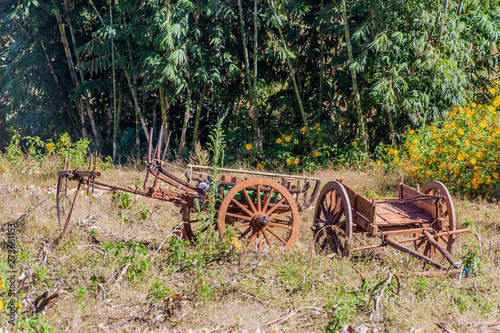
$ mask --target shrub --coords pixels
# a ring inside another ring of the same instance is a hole
[[[448,186],[451,192],[469,195],[500,195],[499,162],[500,157],[500,120],[498,114],[500,102],[499,86],[498,81],[494,81],[494,86],[484,93],[489,97],[484,105],[471,101],[468,105],[455,108],[447,114],[446,118],[430,126],[423,127],[417,130],[408,130],[402,149],[402,167],[414,177],[424,181],[433,180],[440,180]]]

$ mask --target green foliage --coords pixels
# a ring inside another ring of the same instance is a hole
[[[28,333],[53,333],[54,331],[50,324],[45,321],[45,316],[41,314],[38,314],[33,316],[24,315],[17,319],[16,322],[15,327],[20,331]]]
[[[462,263],[463,267],[467,269],[469,272],[473,274],[479,272],[480,268],[480,259],[477,252],[477,249],[473,247],[469,248],[468,246],[464,246],[463,250],[467,251],[462,257]]]
[[[119,191],[114,193],[112,198],[113,202],[115,202],[118,208],[122,209],[126,209],[130,208],[131,204],[131,200],[130,193],[126,192]]]
[[[437,122],[430,126],[408,131],[405,137],[404,150],[405,161],[403,165],[410,174],[424,181],[437,179],[445,183],[452,192],[473,195],[495,196],[500,194],[500,171],[498,161],[500,154],[500,122],[497,114],[500,109],[500,98],[498,80],[495,86],[488,90],[488,95],[481,93],[482,105],[480,100],[470,101],[463,107],[454,108],[449,112],[444,120]]]
[[[156,280],[152,280],[154,281],[151,281],[151,286],[148,290],[148,294],[146,298],[149,302],[150,306],[153,306],[157,304],[161,301],[167,296],[171,294],[171,292],[168,288],[163,285],[165,283],[162,281]]]
[[[82,308],[86,306],[86,302],[87,296],[89,292],[86,286],[81,286],[73,292],[74,295],[77,300],[77,304],[79,308]]]

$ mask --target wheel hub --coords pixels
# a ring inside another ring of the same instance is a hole
[[[269,225],[270,221],[268,216],[264,214],[257,214],[252,218],[251,223],[255,228],[260,229],[264,228]]]

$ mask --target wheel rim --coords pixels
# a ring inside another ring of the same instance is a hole
[[[443,183],[436,181],[431,181],[422,187],[422,193],[428,195],[443,196],[444,198],[438,210],[438,217],[447,219],[448,224],[448,231],[453,231],[456,229],[455,220],[455,212],[451,196],[447,188]],[[435,258],[442,254],[424,238],[420,241],[415,242],[416,249],[421,253],[431,258]],[[434,237],[439,244],[446,248],[450,254],[452,251],[454,240],[454,236],[452,233],[451,235]]]
[[[226,195],[221,205],[219,213],[219,235],[224,236],[227,230],[231,229],[235,237],[247,246],[247,248],[255,245],[259,250],[265,247],[278,247],[286,250],[292,247],[298,234],[299,224],[299,215],[296,203],[288,190],[278,183],[269,179],[257,178],[243,181],[235,185]]]
[[[318,198],[315,209],[313,225],[314,243],[318,252],[330,252],[342,255],[348,255],[350,245],[352,238],[352,213],[349,199],[344,187],[339,181],[333,181],[326,184],[322,190]]]

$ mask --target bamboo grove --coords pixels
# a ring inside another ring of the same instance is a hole
[[[480,96],[498,67],[498,40],[500,33],[500,5],[498,1],[458,0],[418,1],[374,0],[370,1],[250,0],[142,0],[83,1],[75,0],[1,0],[0,5],[0,128],[4,145],[14,130],[24,134],[56,139],[64,134],[91,139],[95,149],[116,161],[143,151],[150,127],[163,127],[171,134],[170,142],[172,157],[183,157],[198,141],[204,145],[212,128],[223,116],[229,159],[259,155],[261,159],[291,161],[310,158],[332,159],[358,144],[361,153],[374,153],[380,144],[392,144],[409,127],[421,127],[443,118],[450,109],[464,102],[467,94]]]

